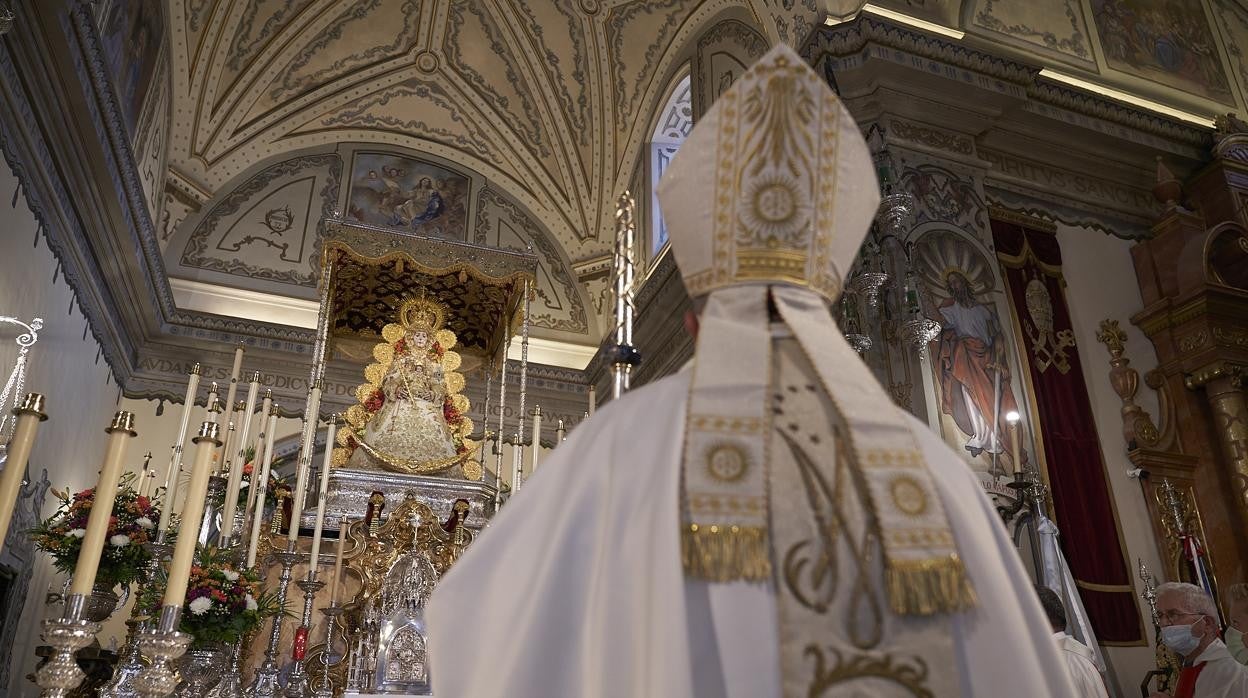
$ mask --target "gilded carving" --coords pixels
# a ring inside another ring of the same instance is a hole
[[[1139,374],[1137,370],[1130,367],[1130,360],[1124,356],[1127,335],[1120,327],[1117,320],[1106,319],[1101,322],[1097,340],[1105,345],[1110,354],[1110,383],[1122,402],[1121,410],[1124,439],[1130,448],[1137,446],[1152,446],[1158,443],[1160,436],[1159,431],[1146,411],[1135,403],[1134,399],[1139,387]]]
[[[1178,346],[1180,353],[1189,353],[1199,349],[1204,348],[1210,345],[1210,335],[1208,331],[1202,329],[1196,332],[1180,337],[1178,341]]]

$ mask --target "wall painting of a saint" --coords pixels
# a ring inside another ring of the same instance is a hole
[[[136,125],[152,85],[165,33],[163,3],[158,0],[114,0],[99,12],[99,30],[108,73],[112,80],[128,133],[133,137],[136,133]]]

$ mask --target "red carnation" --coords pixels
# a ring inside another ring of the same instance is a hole
[[[375,412],[381,409],[385,402],[385,396],[383,391],[379,388],[371,394],[364,404],[365,409],[371,412]]]
[[[402,355],[406,353],[407,349],[406,338],[400,338],[394,345],[394,351],[396,355]]]

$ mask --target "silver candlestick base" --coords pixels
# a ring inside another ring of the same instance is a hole
[[[242,687],[241,683],[242,673],[242,664],[241,660],[243,641],[240,637],[231,647],[230,655],[226,669],[220,681],[205,694],[205,698],[242,698]]]
[[[317,688],[312,694],[312,698],[333,698],[334,694],[332,681],[330,676],[331,668],[331,658],[333,647],[333,636],[337,620],[346,610],[341,606],[333,605],[320,610],[327,617],[326,642],[321,654],[322,676]]]
[[[104,687],[100,689],[99,698],[135,698],[138,694],[132,683],[147,667],[142,661],[139,643],[139,636],[150,629],[152,624],[148,617],[138,621],[126,621],[131,628],[127,641],[123,660],[116,666],[111,681]],[[145,543],[145,547],[151,555],[146,572],[143,588],[135,595],[141,598],[143,591],[156,585],[162,561],[172,553],[173,546],[163,542],[165,536],[162,531],[157,541]],[[139,608],[139,599],[135,600],[135,609]]]
[[[308,637],[310,634],[314,599],[317,592],[324,587],[326,583],[316,580],[316,571],[314,567],[308,574],[308,578],[297,583],[305,594],[302,624],[297,632],[294,656],[294,664],[284,694],[287,698],[309,698],[311,694],[306,671],[305,658]]]
[[[275,698],[279,693],[279,667],[277,663],[278,646],[280,638],[283,615],[279,613],[273,617],[269,640],[265,653],[265,658],[252,681],[244,690],[243,695],[249,698]],[[282,566],[278,587],[277,604],[279,608],[285,608],[288,589],[291,579],[293,565],[302,558],[296,550],[293,543],[288,543],[287,551],[275,552],[274,556]]]
[[[75,656],[76,651],[91,643],[99,629],[100,624],[81,619],[87,596],[80,594],[73,594],[67,597],[62,617],[43,621],[43,640],[54,649],[54,653],[36,673],[36,682],[43,698],[58,698],[66,696],[85,680],[85,674],[78,665]]]
[[[183,655],[194,639],[192,635],[177,631],[182,608],[174,606],[164,606],[161,610],[160,618],[156,627],[140,634],[139,645],[151,664],[132,682],[139,696],[146,698],[163,698],[172,694],[180,682],[180,678],[172,663]]]

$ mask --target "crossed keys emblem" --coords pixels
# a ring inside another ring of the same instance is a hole
[[[1032,352],[1038,371],[1042,373],[1051,365],[1064,375],[1071,369],[1065,349],[1075,346],[1075,339],[1072,331],[1068,329],[1054,332],[1052,300],[1048,289],[1040,279],[1034,277],[1028,284],[1025,290],[1025,299],[1031,322],[1025,324],[1024,329],[1032,346]]]

